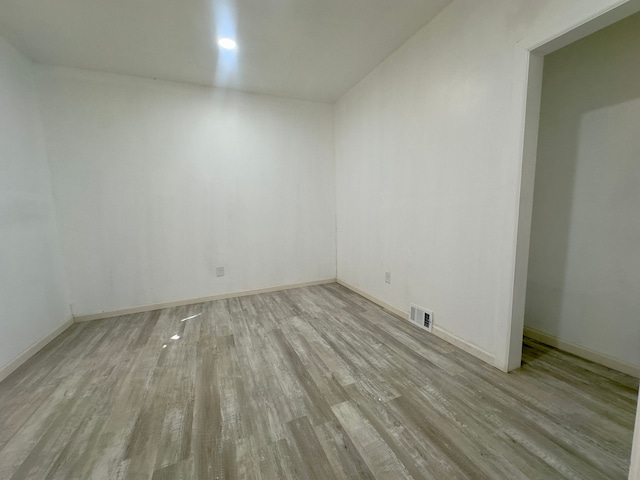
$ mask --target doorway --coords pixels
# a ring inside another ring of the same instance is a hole
[[[525,312],[525,335],[638,378],[640,361],[640,299],[637,294],[640,290],[640,215],[640,137],[637,132],[640,121],[640,63],[636,49],[640,42],[640,13],[637,13],[550,54],[545,57],[534,191]]]
[[[571,345],[586,345],[585,351],[592,350],[590,342],[606,340],[602,358],[596,360],[617,359],[619,363],[608,365],[625,372],[625,365],[633,367],[638,338],[633,329],[637,327],[637,315],[617,311],[628,322],[627,329],[615,334],[607,329],[606,313],[620,306],[620,298],[607,305],[585,295],[586,287],[604,289],[609,285],[612,298],[624,290],[618,283],[626,283],[637,273],[624,270],[632,263],[623,259],[624,253],[619,242],[626,243],[629,237],[619,231],[634,226],[624,220],[628,208],[637,207],[635,170],[628,163],[640,157],[625,151],[637,136],[637,120],[624,127],[625,118],[639,107],[640,88],[633,85],[627,89],[621,83],[609,92],[596,90],[594,95],[587,94],[595,88],[585,80],[604,83],[604,78],[591,78],[584,72],[570,71],[544,82],[557,82],[557,98],[549,98],[549,92],[543,93],[543,65],[547,54],[550,66],[571,62],[575,51],[563,56],[561,49],[579,40],[585,45],[590,42],[585,37],[620,20],[631,23],[640,21],[637,17],[638,5],[634,3],[617,8],[565,34],[527,50],[527,70],[526,115],[522,149],[522,168],[509,356],[509,369],[518,367],[522,352],[522,335],[527,311],[527,333],[551,331],[543,340],[569,338],[559,347],[571,351]],[[570,101],[574,97],[571,114],[574,118],[549,138],[549,131],[562,125],[558,101]],[[631,478],[637,478],[640,461],[640,433],[636,427]],[[585,330],[574,319],[584,319],[586,313],[597,313],[588,322],[604,320],[602,332],[591,322]],[[584,73],[578,86],[569,87],[571,73]],[[623,164],[603,164],[601,159],[608,156]],[[616,73],[606,69],[600,72],[605,77]],[[625,345],[622,358],[618,351],[621,342]],[[545,230],[553,230],[557,236],[546,236]],[[549,325],[555,318],[561,324]],[[632,238],[635,231],[626,231]],[[605,56],[599,60],[612,61]]]

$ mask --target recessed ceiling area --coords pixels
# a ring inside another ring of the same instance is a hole
[[[440,12],[451,0],[109,0],[4,0],[0,5],[0,34],[35,62],[236,89],[251,92],[326,102],[334,102],[405,41]],[[229,51],[220,50],[217,43],[222,36],[234,39],[239,48]]]

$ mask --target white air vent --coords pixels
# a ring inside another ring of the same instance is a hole
[[[430,332],[432,331],[433,321],[433,312],[426,309],[410,303],[410,311],[409,320],[413,323]]]

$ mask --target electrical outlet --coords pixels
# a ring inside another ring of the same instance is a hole
[[[223,266],[220,266],[216,267],[216,275],[217,277],[221,277],[225,275],[224,268]]]
[[[390,284],[391,284],[391,273],[389,272],[385,272],[385,283]]]

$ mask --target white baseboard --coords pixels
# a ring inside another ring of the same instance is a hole
[[[445,341],[489,364],[495,367],[495,356],[449,332],[436,323],[433,326],[433,334]],[[409,312],[401,310],[358,288],[337,278],[337,283],[369,300],[374,303],[403,320],[408,321]]]
[[[490,365],[499,369],[502,371],[500,367],[496,365],[495,356],[475,345],[451,333],[440,326],[434,323],[433,328],[433,333],[440,338],[468,353]]]
[[[408,319],[408,313],[401,310],[362,290],[350,284],[339,279],[335,282],[352,291],[383,308],[385,310],[389,312],[402,319]]]
[[[33,356],[68,328],[74,323],[74,319],[69,319],[64,323],[53,331],[29,347],[17,357],[0,367],[0,381],[2,381]]]
[[[524,331],[524,336],[583,358],[605,366],[636,378],[640,378],[640,367],[617,359],[576,344],[560,339],[554,336],[525,326]]]
[[[247,296],[264,293],[267,293],[305,287],[335,283],[336,278],[322,280],[302,283],[284,285],[243,291],[233,292],[204,297],[141,306],[125,309],[88,315],[74,316],[74,322],[81,322],[97,320],[116,317],[124,315],[147,312],[162,309],[189,305],[224,299]]]

